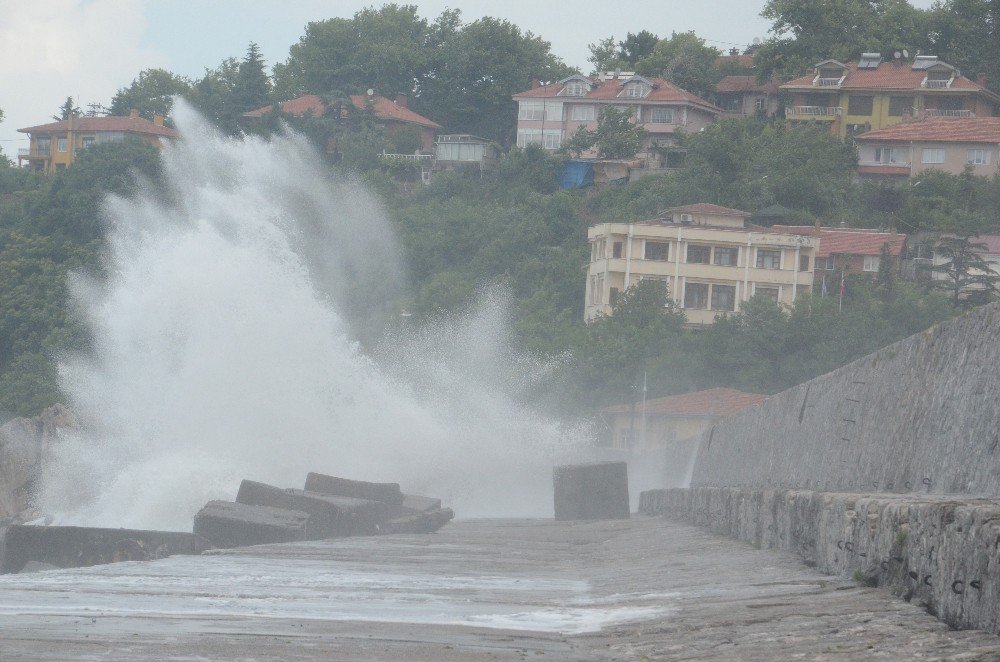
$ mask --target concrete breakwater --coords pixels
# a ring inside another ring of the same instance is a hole
[[[771,397],[762,404],[722,420],[703,434],[691,480],[691,487],[741,487],[751,489],[803,488],[823,491],[952,494],[1000,496],[1000,302],[976,309],[855,361],[839,369]],[[679,452],[676,463],[688,462],[687,455]]]
[[[957,499],[934,495],[899,495],[848,493],[826,493],[804,490],[758,490],[735,488],[695,488],[646,491],[641,494],[639,512],[684,520],[749,543],[757,547],[789,550],[826,573],[851,576],[863,583],[884,588],[919,605],[953,627],[979,629],[1000,635],[1000,499]]]

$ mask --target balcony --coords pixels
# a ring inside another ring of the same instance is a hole
[[[821,119],[833,119],[841,115],[842,108],[838,106],[833,107],[817,106],[793,106],[784,108],[786,117],[803,117]]]
[[[923,82],[923,86],[927,89],[940,89],[949,88],[951,84],[951,79],[925,79]]]
[[[911,173],[911,164],[908,162],[898,162],[886,163],[875,161],[859,161],[857,171],[859,175],[880,176],[909,176]]]
[[[44,159],[50,157],[51,151],[49,148],[36,148],[32,149],[26,148],[18,148],[18,159]]]
[[[964,118],[976,118],[974,111],[968,110],[944,109],[929,108],[925,110],[925,115],[929,117],[941,117]]]
[[[839,87],[841,82],[842,78],[839,77],[835,78],[819,78],[815,79],[815,85],[822,87]]]

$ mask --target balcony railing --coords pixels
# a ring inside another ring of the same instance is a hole
[[[411,160],[417,162],[426,162],[431,161],[435,158],[433,155],[417,154],[397,154],[383,153],[378,156],[383,158],[387,158],[403,160]]]
[[[961,118],[975,118],[975,114],[972,110],[954,109],[933,109],[929,108],[925,110],[926,116],[952,117]]]
[[[912,164],[908,161],[904,162],[882,162],[871,160],[859,160],[858,165],[861,167],[880,167],[903,168],[910,168]]]
[[[45,157],[49,157],[51,153],[51,148],[18,148],[18,156],[21,158],[31,158],[35,157],[40,158]]]
[[[19,148],[18,151],[18,157],[28,157],[30,154],[30,149],[26,148]]]
[[[837,116],[841,115],[841,107],[805,106],[794,106],[790,107],[786,107],[785,112],[786,116],[793,115],[822,116]]]
[[[816,78],[816,85],[822,87],[836,87],[840,85],[841,80],[840,76],[836,78]]]
[[[943,80],[937,79],[926,79],[924,82],[924,87],[931,89],[937,89],[946,88],[950,87],[951,81],[950,79]]]

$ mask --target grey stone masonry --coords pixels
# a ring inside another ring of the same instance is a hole
[[[793,488],[826,491],[851,491],[1000,496],[1000,303],[993,303],[943,323],[858,360],[839,369],[771,397],[761,405],[723,419],[703,434],[690,486],[743,487],[757,489]]]
[[[918,605],[955,628],[976,628],[1000,635],[1000,499],[955,499],[937,495],[900,495],[716,488],[654,490],[641,493],[639,513],[686,520],[762,548],[775,548],[795,552],[807,563],[827,573],[851,576],[866,585],[881,586]]]

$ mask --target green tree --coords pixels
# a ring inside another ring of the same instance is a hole
[[[1000,41],[1000,4],[993,0],[944,0],[933,5],[928,11],[926,32],[931,43],[929,51],[939,55],[943,59],[959,68],[971,78],[981,73],[986,74],[987,86],[994,91],[1000,90],[1000,60],[996,55]]]
[[[588,59],[593,68],[593,74],[625,68],[626,60],[622,57],[618,44],[615,40],[614,35],[594,43],[587,44],[590,52]]]
[[[710,97],[714,94],[716,82],[721,79],[721,75],[715,67],[715,62],[720,53],[717,49],[707,46],[704,40],[692,32],[674,32],[669,39],[662,39],[656,45],[651,55],[637,62],[636,71],[642,75],[662,77],[685,90],[704,97]]]
[[[627,110],[622,110],[612,106],[602,109],[601,115],[598,120],[598,125],[593,137],[600,158],[611,159],[631,158],[635,156],[646,137],[647,133],[642,127],[632,123],[632,113]]]
[[[234,58],[226,58],[216,69],[206,70],[205,75],[193,84],[187,98],[198,111],[222,131],[232,134],[238,132],[242,120],[240,107],[235,97],[240,63]]]
[[[51,118],[57,121],[65,120],[72,116],[77,118],[81,113],[80,109],[74,104],[73,97],[69,96],[57,112],[58,113]]]
[[[934,252],[945,259],[944,263],[931,266],[930,270],[941,275],[942,279],[932,281],[935,288],[947,292],[954,303],[979,304],[994,300],[1000,290],[1000,274],[983,256],[987,249],[986,243],[974,240],[972,235],[945,237],[939,238]]]
[[[654,51],[660,40],[658,36],[647,30],[643,30],[637,33],[627,33],[626,38],[618,44],[618,57],[626,62],[630,67],[634,68],[638,62],[653,55]]]
[[[126,116],[133,109],[137,110],[140,116],[152,121],[156,114],[169,116],[174,96],[184,96],[190,92],[191,82],[186,78],[157,67],[141,71],[136,79],[127,87],[119,89],[112,99],[109,111],[111,115]]]
[[[238,67],[233,87],[234,105],[240,113],[246,112],[267,105],[271,89],[271,81],[267,74],[264,60],[259,47],[256,43],[250,42],[245,55]]]

